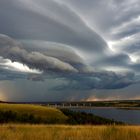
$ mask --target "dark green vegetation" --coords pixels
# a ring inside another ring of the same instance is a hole
[[[22,123],[26,122],[31,123],[36,123],[47,122],[47,120],[43,120],[39,117],[35,117],[33,114],[23,113],[19,113],[12,111],[0,111],[0,123],[16,122],[21,122]]]
[[[68,116],[68,121],[67,119],[68,124],[77,124],[75,125],[80,124],[93,124],[97,125],[110,124],[108,125],[113,124],[124,124],[124,123],[116,121],[109,119],[108,119],[94,115],[90,113],[81,112],[77,112],[66,109],[61,109],[62,112],[67,116]]]
[[[38,105],[20,104],[0,104],[0,123],[7,123],[11,122],[12,123],[23,123],[40,124],[38,123],[47,124],[122,124],[124,123],[114,121],[114,120],[107,119],[90,114],[78,112],[76,112],[66,109],[61,109],[61,110],[54,108],[43,106]]]

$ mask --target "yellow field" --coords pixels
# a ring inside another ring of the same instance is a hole
[[[140,126],[77,126],[57,125],[26,125],[10,124],[0,125],[0,140],[140,140]]]
[[[55,108],[48,107],[39,105],[27,104],[12,104],[0,103],[0,111],[10,111],[8,110],[16,112],[20,114],[26,113],[27,114],[32,114],[36,117],[41,117],[39,118],[51,120],[54,119],[62,121],[62,122],[66,120],[67,118],[61,111]]]

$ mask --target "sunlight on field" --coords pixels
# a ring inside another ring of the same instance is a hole
[[[47,119],[48,121],[55,120],[62,122],[66,122],[65,121],[67,118],[60,110],[55,108],[38,105],[28,104],[12,104],[0,103],[0,111],[12,111],[22,115],[22,114],[26,113],[27,114],[31,114],[42,119]]]
[[[6,111],[8,110],[15,111],[21,113],[31,113],[36,115],[37,116],[46,117],[50,118],[54,116],[61,117],[65,117],[61,111],[55,108],[48,107],[44,106],[29,104],[4,104],[6,103],[2,104],[1,102],[0,106],[0,110],[2,111]]]
[[[8,124],[4,125],[1,125],[0,128],[0,140],[15,140],[16,137],[16,140],[139,140],[140,138],[140,126],[78,126],[58,125],[27,125],[29,124],[21,125]]]

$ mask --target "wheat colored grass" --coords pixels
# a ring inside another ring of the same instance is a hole
[[[24,124],[26,125],[14,124],[6,124],[0,126],[0,140],[140,140],[140,126],[82,126],[78,126],[60,125],[32,125]]]

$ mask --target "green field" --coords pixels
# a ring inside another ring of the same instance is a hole
[[[118,122],[114,120],[108,119],[94,115],[95,114],[89,114],[81,112],[77,112],[66,109],[58,109],[46,106],[37,105],[29,104],[11,104],[3,103],[1,104],[0,105],[0,122],[1,124],[6,123],[21,123],[40,124],[71,124],[75,125],[84,124],[91,124],[96,125],[94,124],[102,125],[109,124],[107,125],[114,124],[123,124],[122,122]]]
[[[26,124],[26,125],[7,124],[5,125],[1,125],[0,128],[0,140],[45,140],[140,140],[140,126],[93,126],[83,125],[79,126],[61,125],[30,125]]]
[[[1,104],[0,105],[0,121],[3,120],[5,120],[7,122],[11,121],[12,122],[16,122],[14,121],[21,122],[27,122],[35,123],[33,122],[40,123],[65,123],[66,119],[67,121],[67,116],[64,115],[59,109],[48,107],[38,105],[26,104],[9,104],[3,103]]]

